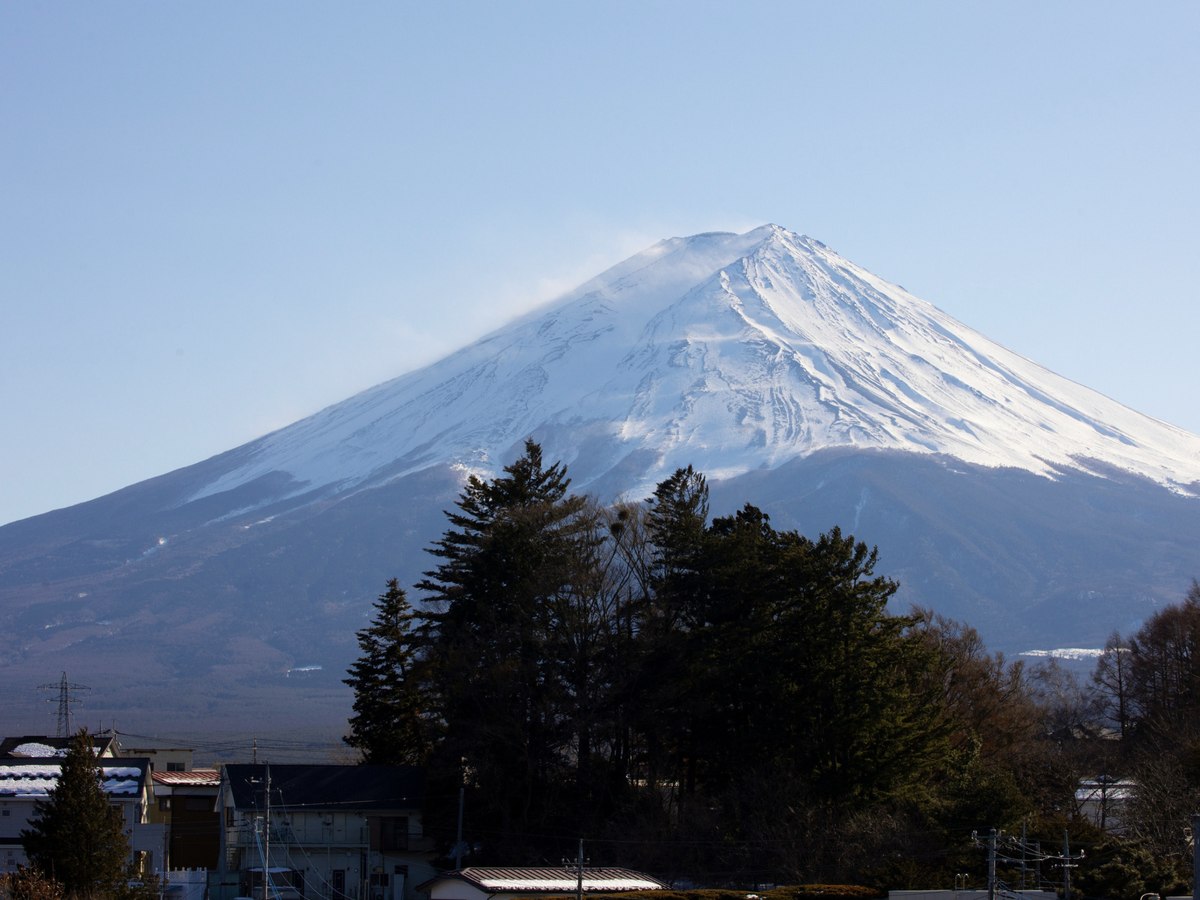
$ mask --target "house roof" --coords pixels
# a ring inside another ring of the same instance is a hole
[[[187,746],[176,740],[161,739],[153,736],[136,735],[119,732],[106,731],[102,733],[107,737],[115,738],[117,746],[121,752],[136,756],[165,752],[194,752],[194,748]]]
[[[196,769],[188,771],[153,771],[153,783],[168,786],[208,787],[218,787],[220,782],[220,772],[216,769]]]
[[[1096,779],[1089,779],[1080,781],[1075,792],[1075,798],[1077,802],[1099,801],[1104,800],[1112,802],[1128,800],[1136,796],[1137,790],[1137,782],[1131,779],[1117,779],[1103,776]]]
[[[325,810],[406,810],[420,808],[424,787],[424,773],[420,767],[369,765],[342,766],[336,765],[270,765],[271,808],[302,807]],[[229,764],[224,767],[224,780],[232,789],[234,808],[253,809],[262,803],[262,792],[268,769],[267,765]]]
[[[468,867],[461,870],[445,873],[420,886],[421,890],[441,879],[462,880],[487,893],[521,892],[526,893],[560,893],[575,892],[579,878],[570,867]],[[665,885],[652,877],[630,869],[610,867],[606,868],[585,868],[581,885],[585,892],[608,892],[663,889]]]
[[[55,788],[61,775],[61,759],[57,757],[36,759],[9,759],[0,761],[0,797],[43,799]],[[111,760],[112,764],[107,760],[100,765],[102,773],[102,788],[111,798],[139,797],[145,785],[148,771],[148,759],[129,759]]]
[[[161,740],[157,738],[146,738],[115,732],[116,743],[124,754],[138,755],[147,754],[190,754],[197,750],[181,744],[176,740]]]
[[[0,740],[0,758],[45,758],[65,756],[74,740],[74,736],[66,736],[27,735],[16,737],[6,737]],[[109,737],[92,735],[94,752],[98,756],[112,756],[113,739]]]

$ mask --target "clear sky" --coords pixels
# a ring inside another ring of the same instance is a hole
[[[1190,2],[707,2],[271,2],[85,2],[0,4],[0,523],[82,501],[229,449],[450,351],[662,237],[775,223],[812,236],[1020,353],[1141,411],[1200,433],[1196,346],[1200,329],[1200,3]]]

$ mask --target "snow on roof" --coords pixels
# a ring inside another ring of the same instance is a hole
[[[61,775],[61,765],[39,761],[28,764],[10,764],[0,765],[0,796],[24,798],[46,798],[56,786]],[[140,793],[143,774],[139,766],[101,766],[102,774],[101,788],[110,796],[135,796]]]
[[[564,868],[542,867],[469,867],[457,872],[448,873],[442,877],[459,878],[490,892],[574,892],[579,881],[574,873]],[[583,871],[582,886],[585,892],[602,892],[663,889],[662,883],[642,873],[622,868],[594,868]]]
[[[63,758],[74,742],[74,737],[39,735],[24,735],[16,737],[5,737],[0,740],[0,758]],[[91,740],[93,752],[98,756],[112,758],[113,738],[93,734]]]
[[[43,743],[30,742],[20,744],[12,749],[11,753],[16,756],[45,758],[46,757],[65,757],[67,750],[66,748],[56,748]]]
[[[556,878],[532,879],[515,878],[507,879],[490,879],[485,882],[486,886],[494,890],[519,890],[574,891],[577,886],[577,878],[568,876]],[[586,891],[609,891],[655,889],[659,887],[658,883],[628,879],[599,880],[594,878],[585,877],[582,888]]]

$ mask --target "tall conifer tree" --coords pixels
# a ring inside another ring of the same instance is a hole
[[[29,828],[21,833],[22,844],[33,867],[61,884],[66,897],[75,900],[112,895],[121,888],[129,872],[130,845],[124,832],[121,813],[111,805],[102,787],[102,772],[95,755],[92,738],[86,730],[79,730],[61,766],[61,774],[57,784],[46,800],[38,803]]]
[[[568,780],[571,762],[563,752],[575,729],[563,711],[569,702],[561,677],[562,602],[581,579],[581,551],[593,533],[591,521],[581,515],[586,501],[568,494],[569,480],[562,464],[544,465],[540,446],[528,440],[524,454],[490,482],[471,476],[457,503],[458,511],[446,513],[451,526],[429,551],[442,561],[417,587],[427,593],[429,608],[423,615],[429,630],[432,680],[446,730],[438,752],[445,777],[465,763],[479,789],[475,801],[478,812],[500,833],[520,835],[533,829],[560,808],[550,791]],[[510,844],[504,850],[523,853],[525,848]]]
[[[363,762],[370,764],[424,764],[430,750],[432,725],[421,667],[422,659],[414,625],[415,615],[396,579],[390,579],[386,591],[375,603],[376,615],[370,627],[356,633],[362,655],[349,669],[344,682],[354,690],[354,715],[349,719],[350,732],[343,740],[363,753]]]

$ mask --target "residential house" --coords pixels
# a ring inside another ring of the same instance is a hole
[[[176,870],[209,870],[217,867],[220,841],[220,819],[215,807],[220,778],[218,769],[193,769],[194,749],[175,742],[119,732],[114,729],[99,736],[112,742],[116,757],[148,758],[151,768],[152,802],[148,811],[148,821],[165,827],[167,835],[162,851],[165,858],[164,870],[172,882],[182,874]]]
[[[174,742],[164,741],[149,737],[122,733],[115,731],[103,732],[103,736],[112,738],[115,743],[115,755],[122,757],[133,757],[149,759],[155,772],[174,771],[192,771],[194,750],[188,747],[183,747]]]
[[[211,900],[228,900],[235,896],[258,895],[265,867],[284,897],[319,900],[414,900],[414,886],[433,876],[432,841],[423,836],[420,811],[424,784],[423,770],[416,767],[373,766],[229,764],[223,767],[218,800],[222,820],[220,856],[217,875],[210,883]]]
[[[1103,831],[1113,834],[1124,834],[1125,827],[1123,819],[1126,806],[1136,793],[1137,783],[1130,779],[1120,779],[1105,775],[1089,779],[1084,779],[1079,782],[1075,792],[1076,809],[1078,814],[1089,821]]]
[[[204,768],[184,771],[152,771],[155,804],[150,813],[151,820],[165,824],[168,832],[167,863],[170,869],[217,869],[220,856],[221,830],[221,817],[216,807],[220,784],[220,770]]]
[[[22,751],[41,753],[55,750],[54,739],[38,738],[34,740],[20,739],[8,755],[0,759],[0,872],[11,872],[28,862],[19,836],[34,816],[37,802],[46,800],[60,778],[63,753],[49,756],[20,756]],[[147,814],[150,803],[150,766],[146,759],[117,759],[107,755],[99,760],[102,777],[101,785],[111,804],[121,812],[125,831],[131,846],[131,862],[143,871],[157,871],[162,863],[165,835],[163,827],[148,823]]]
[[[645,874],[624,868],[585,868],[581,871],[573,866],[568,865],[561,867],[470,867],[441,874],[418,887],[429,894],[430,900],[514,900],[539,894],[564,896],[576,893],[602,892],[607,893],[641,890],[659,890],[665,887],[663,883]]]

